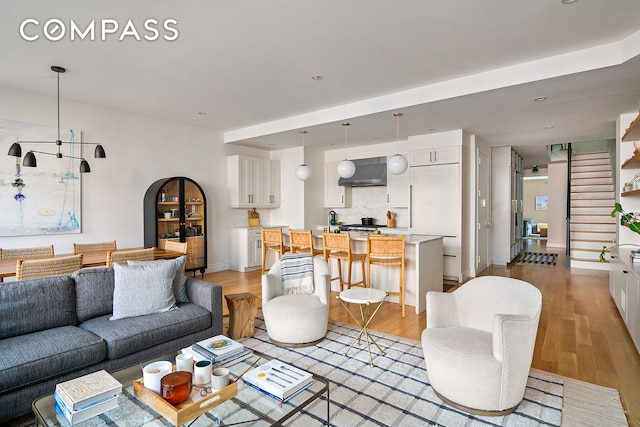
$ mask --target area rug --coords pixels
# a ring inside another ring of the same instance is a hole
[[[518,262],[518,264],[528,264],[551,265],[555,265],[557,260],[558,255],[554,253],[543,253],[529,252],[525,252],[521,259]]]
[[[256,319],[256,336],[240,340],[245,345],[330,379],[330,409],[332,426],[524,426],[627,426],[617,390],[593,385],[537,370],[531,370],[524,399],[514,413],[499,417],[486,417],[467,414],[444,404],[434,393],[429,382],[420,342],[376,332],[371,333],[387,354],[383,357],[376,349],[372,349],[376,366],[371,368],[366,347],[354,347],[346,358],[343,353],[360,329],[336,322],[329,322],[329,330],[324,340],[315,346],[300,348],[282,348],[271,344],[262,321]],[[296,426],[320,425],[326,413],[326,401],[324,396],[322,401],[314,403],[289,424]]]

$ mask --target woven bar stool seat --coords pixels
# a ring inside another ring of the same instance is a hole
[[[262,228],[262,267],[261,274],[264,275],[266,268],[266,259],[268,251],[273,251],[277,253],[277,259],[280,259],[284,253],[290,251],[289,247],[284,245],[282,229],[280,228]]]
[[[336,259],[338,268],[338,276],[331,277],[330,281],[339,280],[341,292],[345,284],[349,290],[352,286],[368,287],[365,274],[365,264],[367,257],[367,253],[353,253],[351,249],[350,235],[347,233],[331,233],[323,232],[323,248],[325,261],[329,261],[330,258]],[[352,283],[352,266],[354,261],[361,261],[362,273],[362,280]],[[345,279],[342,274],[342,261],[346,261],[347,265],[347,278]]]
[[[399,279],[399,291],[388,291],[388,295],[398,295],[403,319],[405,316],[405,236],[401,235],[397,236],[367,235],[367,269],[369,281],[369,287],[371,287],[371,265],[388,266],[400,266]]]
[[[297,230],[289,229],[289,238],[290,240],[289,245],[291,249],[291,253],[309,253],[313,256],[319,255],[323,254],[323,250],[314,248],[312,230]]]

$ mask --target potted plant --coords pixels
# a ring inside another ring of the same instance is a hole
[[[611,213],[611,217],[616,217],[616,215],[620,214],[620,225],[628,228],[632,231],[639,235],[640,235],[640,218],[637,218],[633,212],[625,212],[621,204],[619,203],[615,203],[615,207]],[[636,244],[625,244],[619,244],[608,247],[604,245],[600,254],[600,262],[607,262],[605,258],[605,253],[612,249],[622,246],[631,246],[640,247],[640,245]]]

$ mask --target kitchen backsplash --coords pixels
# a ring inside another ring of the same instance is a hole
[[[386,212],[391,211],[396,214],[395,219],[396,227],[407,228],[409,224],[408,213],[408,208],[388,207],[386,202],[387,190],[386,186],[374,186],[370,187],[352,187],[352,208],[337,208],[333,209],[337,214],[337,220],[345,224],[360,224],[363,217],[370,217],[374,218],[374,224],[385,225],[387,221]]]

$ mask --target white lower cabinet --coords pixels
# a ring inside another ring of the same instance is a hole
[[[235,271],[244,272],[260,269],[262,264],[262,240],[260,227],[239,227],[231,229],[231,250],[230,269]]]
[[[610,292],[619,312],[639,353],[640,351],[640,265],[634,263],[629,259],[622,259],[616,255],[612,255],[610,269]]]

